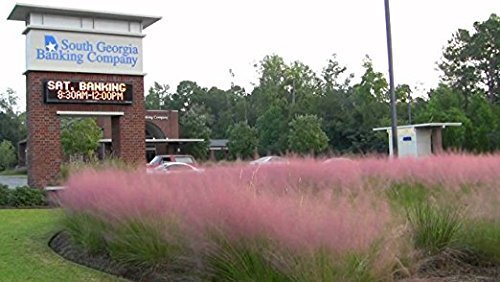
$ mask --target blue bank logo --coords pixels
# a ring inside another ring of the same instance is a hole
[[[43,61],[73,62],[78,65],[87,64],[104,64],[115,67],[122,66],[134,68],[138,63],[140,56],[138,46],[131,44],[117,44],[103,40],[99,41],[93,41],[85,40],[77,41],[62,37],[57,38],[53,35],[49,34],[44,34],[43,48],[36,48],[36,60]]]
[[[57,51],[59,46],[55,37],[51,35],[45,35],[45,50],[50,52]]]

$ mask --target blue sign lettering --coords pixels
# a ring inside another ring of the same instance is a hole
[[[128,66],[133,68],[137,65],[139,57],[139,51],[138,47],[131,44],[125,45],[117,45],[108,43],[105,41],[99,41],[95,45],[89,41],[75,42],[63,37],[59,42],[56,37],[47,33],[44,38],[44,48],[36,48],[36,60],[53,61],[61,61],[74,62],[77,64],[91,63],[89,64],[107,64],[115,67],[118,66]]]

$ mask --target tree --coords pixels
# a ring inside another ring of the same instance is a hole
[[[229,128],[235,123],[234,116],[234,106],[235,100],[239,98],[238,96],[234,94],[231,90],[227,91],[222,90],[216,87],[212,87],[207,93],[206,95],[199,97],[199,103],[204,106],[207,110],[211,117],[211,123],[209,124],[212,129],[212,133],[211,137],[215,139],[223,139],[227,138],[227,133],[229,132]]]
[[[7,140],[3,140],[0,144],[0,171],[6,169],[11,168],[15,165],[16,161],[16,150],[12,143],[11,142]]]
[[[453,88],[460,91],[463,96],[467,107],[471,97],[478,94],[485,93],[490,103],[500,103],[500,17],[493,13],[485,22],[475,22],[473,26],[475,31],[471,34],[468,30],[463,29],[459,29],[453,36],[446,47],[443,54],[443,59],[439,66],[444,74],[443,79]]]
[[[102,131],[96,123],[96,121],[92,118],[85,118],[81,119],[63,119],[61,122],[61,142],[64,154],[69,157],[76,156],[87,158],[92,157],[99,145],[99,141],[102,137]]]
[[[465,144],[467,149],[479,152],[486,152],[494,150],[496,146],[495,142],[493,139],[496,130],[497,132],[498,121],[495,116],[492,108],[484,97],[476,96],[472,98],[468,111],[469,112],[468,117],[471,122],[470,135]]]
[[[328,138],[324,131],[321,128],[321,121],[316,115],[302,115],[295,118],[290,124],[290,132],[288,137],[289,147],[292,152],[302,154],[315,154],[323,152],[328,146]]]
[[[255,129],[250,127],[247,123],[239,122],[230,129],[228,146],[229,152],[233,157],[245,159],[253,157],[255,150],[257,146],[257,133]]]
[[[25,138],[27,130],[26,125],[26,117],[25,113],[20,113],[15,109],[17,105],[17,97],[15,91],[9,88],[4,92],[0,92],[0,140],[10,140],[15,147],[21,139]]]
[[[164,84],[164,85],[157,83],[159,82],[154,82],[154,86],[150,87],[148,94],[148,95],[145,96],[145,105],[146,109],[151,110],[165,110],[169,108],[167,108],[169,95],[168,90],[170,89],[169,85]]]
[[[262,116],[273,106],[278,106],[285,109],[287,104],[287,96],[289,96],[287,89],[288,85],[285,83],[286,77],[286,70],[288,67],[282,58],[276,55],[266,56],[260,63],[258,71],[260,75],[259,84],[254,89],[249,97],[250,107],[248,118],[251,125],[256,124],[258,118]]]
[[[390,114],[388,88],[388,84],[382,73],[375,71],[372,63],[369,57],[366,57],[363,63],[365,70],[360,82],[343,93],[339,101],[336,101],[342,109],[342,113],[338,120],[334,121],[334,131],[338,133],[338,139],[332,140],[334,148],[345,152],[364,153],[376,151],[382,151],[386,149],[387,140],[383,137],[373,132],[373,128],[390,124]]]
[[[472,124],[470,120],[463,109],[462,100],[462,96],[456,91],[454,91],[449,87],[444,84],[440,84],[437,89],[431,90],[429,94],[430,98],[424,110],[417,112],[415,118],[417,123],[440,122],[462,122],[462,127],[451,127],[443,131],[443,148],[448,148],[465,149],[465,142],[468,135],[471,139],[470,133]]]
[[[256,127],[258,134],[258,148],[259,154],[280,154],[285,152],[287,148],[287,142],[288,126],[286,117],[282,108],[276,105],[273,105],[261,116],[257,120]]]
[[[181,81],[177,87],[176,92],[170,95],[168,100],[166,104],[169,109],[179,110],[181,115],[189,111],[192,106],[199,105],[203,105],[200,102],[201,98],[206,95],[207,90],[197,85],[197,83],[192,81]]]
[[[346,78],[341,82],[339,81],[342,75],[347,71],[346,67],[341,65],[337,60],[337,55],[333,54],[331,58],[328,61],[327,66],[323,69],[322,73],[323,85],[324,90],[331,91],[335,90],[336,91],[348,88],[350,84],[351,80],[354,76],[354,74],[349,74],[347,78]]]
[[[210,141],[211,131],[210,127],[208,126],[209,122],[209,116],[206,110],[203,106],[193,106],[186,112],[181,116],[180,121],[181,133],[181,137],[186,138],[190,138],[205,139],[201,142],[188,143],[185,147],[186,152],[192,154],[195,158],[200,159],[205,159],[208,157],[208,153]]]
[[[317,100],[316,113],[322,119],[325,132],[329,138],[329,144],[332,149],[341,152],[352,151],[352,142],[347,138],[345,125],[348,123],[352,105],[352,87],[349,82],[353,78],[353,74],[348,75],[344,80],[340,78],[346,72],[347,68],[343,66],[336,60],[336,56],[334,54],[328,61],[327,66],[323,69],[322,76],[322,94],[321,98]]]

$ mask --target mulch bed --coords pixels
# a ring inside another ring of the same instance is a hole
[[[480,256],[470,251],[464,250],[446,250],[438,255],[424,258],[417,264],[416,274],[409,278],[399,280],[407,282],[427,281],[434,282],[456,282],[460,281],[473,282],[500,282],[500,265],[492,263]]]

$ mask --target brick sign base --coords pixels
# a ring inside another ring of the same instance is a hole
[[[60,176],[60,167],[62,163],[62,149],[60,135],[61,117],[57,115],[57,111],[113,112],[123,112],[124,116],[112,116],[112,144],[114,155],[128,163],[145,163],[145,141],[144,137],[145,127],[144,86],[143,76],[94,74],[52,72],[28,71],[26,75],[27,83],[27,117],[28,133],[27,148],[28,186],[40,188],[58,184],[57,181]],[[85,81],[126,83],[133,86],[133,103],[128,105],[112,104],[70,104],[44,103],[44,82],[48,80]]]

